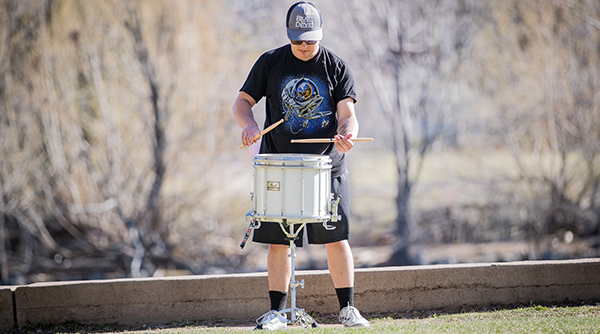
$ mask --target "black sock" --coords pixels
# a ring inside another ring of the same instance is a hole
[[[286,308],[287,296],[287,292],[273,291],[269,291],[269,295],[271,304],[271,310],[275,310],[278,311],[282,310]]]
[[[354,294],[353,287],[348,287],[346,288],[338,288],[337,287],[336,292],[340,306],[340,310],[348,306],[353,306],[354,304],[353,296]]]

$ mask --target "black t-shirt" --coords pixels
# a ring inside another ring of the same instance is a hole
[[[283,118],[284,122],[262,137],[260,153],[301,153],[330,155],[332,162],[332,176],[336,177],[345,171],[344,155],[338,152],[333,143],[321,144],[292,144],[290,139],[317,138],[331,138],[337,133],[337,102],[349,97],[356,101],[353,76],[346,62],[324,47],[319,45],[318,54],[307,62],[294,57],[289,44],[265,53],[256,61],[240,91],[247,92],[257,103],[262,97],[266,97],[266,111],[265,128]]]

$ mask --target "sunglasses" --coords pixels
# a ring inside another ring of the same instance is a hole
[[[305,41],[299,40],[301,41],[291,41],[291,44],[296,45],[302,45],[303,41],[304,42],[308,45],[313,45],[317,43],[319,41]]]

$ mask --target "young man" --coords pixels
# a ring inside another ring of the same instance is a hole
[[[291,6],[286,17],[287,34],[291,43],[263,54],[253,66],[233,105],[233,114],[243,130],[241,135],[242,143],[247,146],[254,144],[253,138],[261,132],[254,118],[252,108],[262,97],[267,97],[265,128],[283,118],[284,122],[262,137],[260,153],[300,153],[329,155],[332,160],[332,190],[336,196],[341,195],[339,207],[342,219],[332,224],[337,227],[333,230],[325,230],[321,224],[307,224],[306,231],[309,243],[326,245],[328,265],[340,305],[340,321],[346,326],[369,326],[368,322],[353,305],[354,263],[348,240],[349,234],[349,189],[345,155],[355,144],[349,139],[357,137],[359,127],[354,108],[356,96],[352,74],[346,62],[321,45],[322,33],[321,13],[311,2],[302,1]],[[260,228],[254,231],[253,242],[270,243],[268,259],[268,281],[271,310],[259,318],[257,329],[282,329],[286,327],[286,319],[278,311],[286,308],[287,295],[291,274],[288,243],[278,223],[263,222]],[[291,144],[290,140],[299,138],[337,138],[336,144]]]

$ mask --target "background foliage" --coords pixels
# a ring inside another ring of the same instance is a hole
[[[162,1],[0,0],[0,270],[2,284],[20,284],[39,280],[236,272],[264,270],[264,247],[253,244],[242,251],[237,247],[246,228],[243,217],[250,205],[252,149],[238,150],[240,130],[231,114],[231,105],[253,62],[264,51],[286,43],[284,16],[293,0]],[[323,44],[351,63],[358,86],[361,136],[375,137],[375,143],[360,145],[348,156],[353,186],[353,245],[358,266],[483,260],[472,252],[458,259],[447,247],[462,245],[501,245],[492,261],[598,255],[600,202],[600,70],[600,4],[593,0],[566,1],[384,0],[316,1],[326,23]],[[307,248],[306,268],[325,267],[318,248]],[[254,110],[258,119],[263,119],[261,102]],[[565,246],[578,244],[574,251],[561,253]],[[444,257],[435,257],[435,249],[443,249]]]

